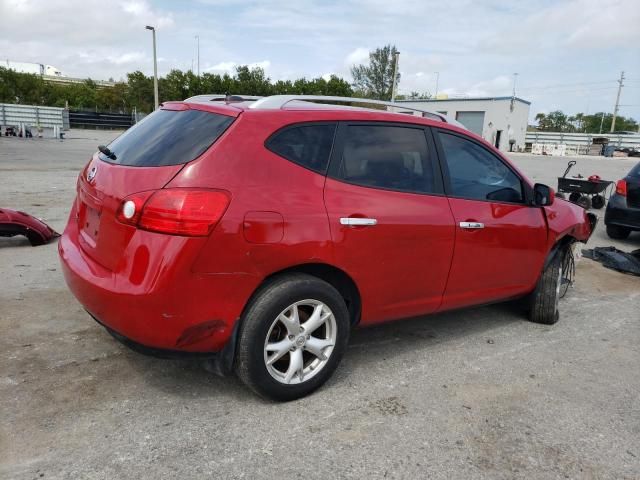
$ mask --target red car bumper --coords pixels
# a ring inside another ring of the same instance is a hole
[[[94,318],[117,335],[149,349],[188,352],[215,352],[221,350],[231,337],[235,323],[259,279],[245,274],[207,274],[193,273],[190,266],[198,252],[188,244],[188,239],[140,231],[135,234],[141,237],[132,241],[123,255],[132,265],[113,271],[106,269],[86,254],[80,246],[76,221],[70,221],[59,242],[59,254],[65,279],[74,296]],[[143,262],[144,266],[136,266],[134,262]],[[146,251],[146,257],[138,252]]]
[[[0,209],[0,236],[11,237],[17,235],[25,235],[30,242],[32,246],[43,245],[60,235],[39,219],[23,212],[7,209]]]

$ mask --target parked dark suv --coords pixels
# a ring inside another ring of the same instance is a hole
[[[617,182],[615,192],[609,200],[605,213],[605,222],[607,234],[612,238],[617,239],[626,239],[632,231],[640,231],[640,162],[629,171],[626,177]]]

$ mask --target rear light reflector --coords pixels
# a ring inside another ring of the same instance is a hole
[[[618,195],[625,196],[627,195],[627,185],[626,181],[624,179],[617,181],[616,188],[616,192]]]
[[[145,230],[167,234],[187,236],[207,236],[223,216],[229,204],[230,198],[228,194],[222,191],[185,188],[176,188],[172,189],[163,189],[153,192],[144,192],[130,196],[124,199],[117,213],[117,217],[120,222],[132,225]]]
[[[154,193],[154,191],[146,191],[131,195],[123,200],[116,213],[116,217],[119,222],[133,226],[137,226],[139,220],[144,206],[147,201]],[[132,214],[130,216],[131,210],[133,210]]]

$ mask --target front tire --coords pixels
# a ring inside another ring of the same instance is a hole
[[[259,395],[273,400],[288,401],[308,395],[328,380],[338,365],[346,349],[350,331],[349,314],[343,298],[334,287],[315,277],[304,274],[293,274],[274,279],[261,288],[250,303],[243,316],[236,359],[236,371],[240,379]]]
[[[533,322],[550,325],[556,323],[559,319],[559,303],[562,280],[562,263],[565,255],[570,254],[569,252],[563,250],[558,252],[545,268],[529,300],[529,320]]]
[[[606,232],[609,237],[613,239],[618,239],[622,240],[628,238],[629,234],[630,236],[631,229],[615,225],[606,225]]]

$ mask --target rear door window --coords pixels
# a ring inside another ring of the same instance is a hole
[[[277,132],[267,140],[265,145],[268,149],[286,159],[316,172],[324,174],[326,172],[332,148],[336,127],[336,123],[322,123],[318,124],[306,124],[291,126]]]
[[[121,165],[146,167],[153,166],[164,166],[188,163],[201,155],[214,143],[233,121],[233,117],[197,110],[184,110],[180,111],[160,109],[146,117],[112,142],[108,147],[116,158],[110,158],[100,153],[100,158],[104,161]]]
[[[364,186],[400,191],[420,193],[434,193],[435,189],[433,158],[430,154],[424,129],[389,125],[347,125],[341,163],[337,177],[347,182]]]
[[[444,153],[450,181],[450,195],[456,197],[475,200],[522,203],[524,199],[522,184],[520,178],[504,163],[494,155],[481,146],[460,136],[439,131],[439,137]]]

